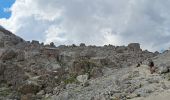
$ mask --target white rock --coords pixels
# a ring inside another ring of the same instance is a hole
[[[77,76],[77,78],[76,79],[80,82],[85,83],[88,79],[89,76],[86,74],[85,75],[81,75]]]
[[[60,77],[56,76],[55,75],[55,79],[58,79]]]
[[[42,89],[41,91],[36,94],[39,95],[44,95],[45,93],[44,89],[43,91]]]
[[[160,74],[167,73],[169,70],[167,66],[162,66],[160,67],[159,68],[159,72]]]

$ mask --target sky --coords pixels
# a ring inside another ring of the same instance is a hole
[[[15,1],[16,0],[0,0],[0,18],[9,18],[11,16],[11,12],[7,9],[10,8]]]
[[[126,45],[133,42],[137,42],[140,43],[142,48],[152,51],[168,49],[170,46],[170,0],[14,0],[0,0],[0,24],[7,29],[18,35],[26,40],[38,40],[46,43],[55,42],[56,45],[63,45],[76,44],[85,43],[88,45],[103,45],[107,44],[120,45]]]

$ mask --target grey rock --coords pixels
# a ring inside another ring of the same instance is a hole
[[[139,77],[140,75],[139,76],[139,71],[133,71],[135,72],[131,72],[128,77],[130,78]]]
[[[35,94],[39,92],[40,90],[40,86],[37,85],[33,83],[27,83],[22,85],[18,88],[18,92],[19,91],[23,94]]]
[[[25,52],[23,51],[19,51],[17,54],[17,61],[24,61],[25,59]]]
[[[160,79],[153,78],[149,78],[146,80],[150,83],[159,83],[160,81]]]
[[[165,64],[160,64],[158,68],[159,73],[161,74],[169,72],[169,66],[168,66]]]
[[[81,75],[77,76],[77,78],[76,79],[80,82],[85,83],[88,79],[89,77],[86,73],[85,75]]]
[[[130,43],[129,45],[128,43],[128,48],[131,50],[137,51],[140,50],[140,44],[138,43]]]
[[[70,98],[73,96],[68,92],[64,92],[66,93],[59,94],[58,96],[53,95],[55,96],[51,96],[53,97],[49,99],[54,100],[74,100]]]
[[[24,70],[16,65],[12,63],[6,63],[2,66],[5,66],[5,69],[3,74],[4,74],[3,80],[7,82],[7,84],[11,86],[15,89],[16,89],[21,85],[25,83],[25,82],[28,78],[28,76],[26,76]]]
[[[128,49],[124,46],[117,46],[116,48],[116,52],[119,53],[123,53]]]
[[[45,94],[44,90],[42,90],[38,92],[37,95],[41,95],[41,96]]]
[[[52,41],[50,44],[51,47],[56,47],[54,43]]]
[[[100,68],[95,67],[91,70],[90,75],[90,77],[95,78],[102,77],[103,75],[102,69]]]
[[[21,38],[13,34],[9,31],[3,28],[1,28],[0,31],[0,35],[1,47],[9,47],[17,45],[19,43],[23,42],[25,41]]]
[[[39,41],[33,40],[32,40],[31,44],[35,45],[39,45],[40,44]]]
[[[158,55],[158,53],[154,53],[147,51],[142,51],[140,48],[140,44],[136,43],[132,43],[127,46],[117,46],[117,47],[110,45],[106,46],[87,46],[82,42],[79,47],[75,45],[69,46],[63,46],[55,47],[54,43],[46,45],[41,44],[40,45],[38,41],[26,42],[20,38],[14,35],[10,32],[2,28],[2,32],[0,29],[0,56],[2,61],[2,67],[0,64],[0,80],[5,80],[4,82],[17,92],[22,92],[20,93],[25,94],[20,97],[30,100],[35,100],[42,99],[41,97],[47,97],[43,99],[55,100],[99,100],[97,99],[109,100],[117,97],[121,100],[126,100],[128,95],[130,98],[134,98],[139,95],[146,96],[155,91],[155,89],[148,86],[153,85],[156,89],[160,89],[157,87],[162,87],[162,89],[166,89],[169,86],[165,83],[166,88],[157,81],[163,80],[163,77],[149,74],[145,70],[145,74],[140,68],[133,68],[129,66],[131,66]],[[164,55],[168,55],[168,50],[167,53],[160,57],[154,59],[154,62],[160,64],[160,62],[168,64],[168,57],[164,59]],[[74,85],[66,81],[70,78],[71,79],[67,81],[74,81]],[[162,62],[165,60],[167,62]],[[32,95],[28,95],[31,93]]]
[[[81,43],[80,46],[81,47],[86,47],[85,43]]]
[[[77,85],[75,84],[67,84],[66,87],[66,89],[73,89],[77,87]],[[57,87],[57,89],[58,89],[58,88]]]
[[[154,92],[154,89],[152,88],[146,87],[148,88],[141,88],[135,91],[136,94],[142,97],[145,97],[150,95],[150,93]]]
[[[0,59],[3,60],[10,60],[16,57],[16,55],[17,55],[15,51],[11,49],[8,49],[6,50],[1,54]]]

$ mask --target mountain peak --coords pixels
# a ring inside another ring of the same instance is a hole
[[[3,27],[4,26],[0,25],[0,40],[1,44],[0,48],[1,46],[4,47],[8,47],[13,46],[19,43],[25,41],[23,39],[17,36]]]

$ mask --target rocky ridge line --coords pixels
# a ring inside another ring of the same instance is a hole
[[[127,98],[129,95],[134,93],[137,89],[143,87],[134,82],[135,77],[139,77],[138,81],[142,81],[140,79],[142,76],[139,75],[140,71],[136,72],[132,72],[133,75],[129,78],[123,79],[123,74],[128,73],[133,69],[131,66],[144,63],[146,59],[150,59],[160,54],[157,52],[153,53],[146,50],[142,50],[139,43],[131,43],[127,46],[115,46],[111,45],[99,46],[86,46],[83,42],[78,46],[74,45],[68,46],[62,45],[58,47],[55,46],[53,42],[48,45],[45,45],[34,40],[32,42],[26,41],[19,37],[13,34],[5,29],[1,28],[0,31],[0,95],[0,99],[4,100],[8,99],[27,100],[41,100],[45,99],[56,100],[58,97],[58,100],[95,100],[99,97],[102,96],[103,100],[108,100],[114,97],[121,98]],[[108,93],[105,92],[112,92],[108,89],[115,89],[115,85],[119,89],[122,89],[118,91],[116,89],[112,94],[108,94],[110,97],[102,95]],[[89,98],[84,99],[82,95],[83,95]],[[130,94],[122,94],[127,91]],[[129,86],[130,90],[126,90]],[[147,78],[144,80],[147,82]],[[148,96],[146,95],[141,95],[142,96]],[[127,83],[124,81],[127,80]],[[63,94],[65,95],[63,98]]]

